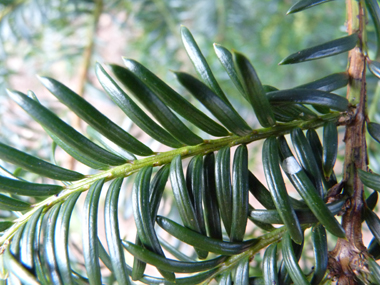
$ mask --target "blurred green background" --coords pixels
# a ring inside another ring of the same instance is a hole
[[[106,1],[74,0],[2,0],[0,7],[0,61],[1,84],[3,88],[12,85],[11,77],[20,74],[46,73],[60,77],[62,73],[72,77],[77,76],[84,52],[91,37],[95,45],[91,62],[109,60],[121,62],[120,56],[131,57],[137,59],[163,77],[167,76],[169,69],[184,69],[189,71],[189,61],[184,54],[179,35],[179,25],[185,25],[190,29],[220,80],[225,80],[226,76],[222,71],[212,48],[212,43],[216,42],[244,53],[250,58],[264,83],[284,88],[303,83],[345,68],[346,56],[302,64],[295,68],[291,66],[278,67],[277,63],[283,58],[295,51],[345,35],[345,1],[334,1],[314,9],[291,15],[285,13],[295,1],[287,0],[205,0],[186,1],[174,0],[110,0]],[[100,18],[94,23],[98,7],[102,5]],[[51,66],[59,63],[65,66],[57,71]],[[16,60],[22,60],[21,66]],[[95,24],[97,31],[92,31]]]

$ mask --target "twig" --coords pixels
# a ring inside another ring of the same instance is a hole
[[[205,141],[204,143],[194,146],[188,146],[173,150],[161,153],[118,166],[95,174],[66,186],[64,191],[57,195],[52,196],[37,204],[35,204],[31,210],[21,216],[0,238],[0,254],[7,246],[7,241],[10,240],[18,229],[29,220],[33,213],[43,207],[45,212],[52,206],[65,200],[72,194],[78,192],[82,192],[88,190],[93,183],[98,180],[104,178],[108,181],[120,177],[125,177],[137,172],[145,166],[160,166],[171,162],[178,154],[183,158],[192,157],[198,154],[204,154],[219,150],[224,146],[228,146],[232,147],[241,144],[248,144],[254,141],[261,140],[273,136],[278,136],[288,134],[293,129],[297,127],[304,129],[317,128],[323,126],[328,121],[336,122],[346,115],[338,112],[333,112],[311,121],[303,121],[301,120],[283,124],[278,124],[276,127],[253,130],[251,134],[241,137],[234,135],[219,139]]]
[[[368,164],[367,157],[367,153],[365,124],[367,115],[366,112],[366,59],[363,53],[363,45],[362,41],[365,21],[363,1],[347,0],[348,33],[351,34],[357,32],[359,37],[359,44],[356,48],[349,52],[349,68],[350,82],[347,89],[347,97],[350,102],[357,104],[353,120],[346,127],[345,140],[346,146],[345,150],[344,173],[344,194],[351,196],[351,202],[342,218],[342,225],[345,230],[347,239],[339,239],[334,250],[330,252],[330,257],[329,262],[331,275],[338,278],[338,284],[357,284],[354,276],[365,268],[360,267],[365,263],[361,254],[366,249],[362,241],[362,219],[361,215],[364,204],[364,186],[359,178],[357,169],[366,170]]]
[[[86,47],[83,54],[83,60],[81,68],[79,74],[78,93],[80,96],[84,96],[86,83],[88,79],[88,75],[91,64],[91,61],[95,45],[95,41],[99,20],[101,14],[103,10],[103,0],[95,0],[95,7],[91,25],[89,29]],[[81,121],[78,116],[74,115],[73,122],[74,127],[80,130],[81,128]],[[74,158],[70,157],[70,168],[75,170],[75,164],[76,162]]]

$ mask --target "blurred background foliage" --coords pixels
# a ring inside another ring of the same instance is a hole
[[[199,0],[191,1],[169,0],[112,0],[108,1],[74,0],[1,0],[0,31],[1,41],[0,50],[2,85],[8,87],[15,73],[52,73],[51,65],[61,62],[65,64],[65,69],[58,71],[75,77],[78,73],[78,68],[91,38],[95,44],[92,63],[110,58],[114,60],[123,56],[135,58],[163,77],[171,69],[179,69],[190,63],[184,56],[179,33],[179,27],[182,23],[191,30],[205,55],[222,79],[227,77],[223,74],[212,49],[212,43],[216,42],[244,53],[252,60],[264,83],[284,88],[314,79],[321,74],[340,70],[345,67],[346,61],[345,55],[333,62],[328,59],[319,63],[306,63],[296,70],[290,67],[277,68],[277,64],[282,58],[299,49],[342,36],[345,32],[345,18],[344,1],[339,1],[325,5],[320,9],[311,10],[286,17],[285,13],[293,1],[265,0],[215,0],[207,1]],[[23,60],[22,69],[16,69],[12,64],[16,57]],[[96,20],[97,9],[101,11],[101,16]],[[97,27],[96,34],[92,35],[93,25]],[[108,33],[117,29],[117,36]],[[120,54],[110,55],[116,51]]]
[[[331,58],[299,64],[296,68],[289,66],[277,66],[280,60],[295,51],[345,35],[345,1],[337,1],[324,5],[319,9],[313,9],[290,16],[285,16],[286,10],[295,2],[290,0],[197,0],[191,1],[167,0],[0,0],[0,109],[2,136],[1,140],[21,149],[29,148],[30,144],[25,144],[24,139],[32,140],[34,135],[26,130],[38,133],[39,128],[23,124],[31,120],[19,120],[25,115],[10,104],[4,92],[5,88],[16,89],[25,92],[31,88],[40,97],[45,91],[38,82],[34,74],[48,75],[62,82],[91,101],[95,98],[106,101],[111,104],[106,96],[100,92],[93,71],[94,62],[122,64],[121,56],[136,59],[173,86],[184,93],[176,83],[170,70],[182,70],[195,73],[184,51],[179,34],[180,25],[185,25],[190,29],[218,79],[242,115],[252,112],[246,106],[236,89],[231,85],[225,72],[214,53],[212,43],[216,42],[228,48],[235,49],[245,54],[254,65],[263,83],[271,85],[281,89],[288,88],[314,80],[333,73],[345,70],[347,59],[345,54]],[[43,103],[54,109],[54,102],[50,95],[41,99]],[[14,126],[24,128],[24,138],[14,134]],[[31,147],[27,150],[33,153],[35,148]]]

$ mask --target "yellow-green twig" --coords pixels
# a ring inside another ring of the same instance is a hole
[[[200,154],[204,154],[218,150],[225,146],[233,146],[243,144],[248,144],[255,141],[267,138],[271,136],[278,136],[286,134],[296,127],[303,129],[317,128],[323,126],[326,121],[332,121],[336,122],[341,119],[343,119],[346,115],[338,112],[334,112],[310,121],[295,121],[283,124],[278,124],[271,128],[266,128],[254,130],[251,134],[241,137],[234,135],[214,140],[210,140],[195,146],[188,146],[154,155],[150,157],[140,159],[133,162],[124,164],[87,177],[83,179],[66,186],[64,191],[57,195],[52,196],[39,203],[34,205],[33,209],[26,213],[16,220],[14,225],[7,230],[0,238],[0,246],[2,247],[0,251],[4,250],[8,242],[19,228],[28,221],[33,214],[42,207],[45,211],[55,204],[62,202],[73,193],[86,191],[97,180],[104,178],[108,181],[120,177],[126,177],[138,171],[146,166],[160,166],[170,163],[174,157],[180,154],[182,158],[191,157]]]

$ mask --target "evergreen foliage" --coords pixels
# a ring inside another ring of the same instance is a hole
[[[8,171],[10,176],[0,176],[0,284],[122,284],[206,284],[212,281],[225,284],[379,284],[380,274],[380,220],[376,213],[380,176],[376,153],[379,149],[380,131],[376,107],[380,93],[378,84],[374,93],[370,83],[379,76],[380,10],[377,0],[346,0],[347,32],[345,36],[305,48],[286,57],[279,64],[286,65],[326,59],[334,61],[339,53],[348,58],[347,70],[333,70],[330,75],[319,74],[318,79],[292,88],[279,89],[267,84],[266,76],[259,76],[253,64],[244,54],[215,43],[213,47],[214,56],[228,75],[235,97],[220,83],[213,64],[209,64],[195,36],[183,25],[178,32],[169,1],[141,1],[142,12],[156,19],[151,6],[155,5],[168,23],[160,36],[153,31],[147,36],[153,39],[179,36],[198,77],[182,71],[173,72],[181,87],[178,92],[150,71],[149,61],[123,58],[123,62],[106,66],[96,62],[94,69],[97,79],[107,95],[141,131],[138,135],[133,135],[113,122],[100,108],[55,79],[40,76],[39,80],[46,89],[89,126],[87,134],[76,129],[43,104],[31,90],[27,94],[7,88],[7,95],[37,122],[53,140],[53,158],[51,163],[6,144],[0,143],[0,159],[23,170]],[[55,165],[54,155],[55,148],[60,148],[90,170],[87,174]],[[288,10],[289,14],[320,9],[339,1],[301,0]],[[261,183],[249,163],[253,155],[260,155],[267,187]],[[91,2],[95,19],[102,13],[102,1],[82,1],[73,9],[79,13]],[[339,154],[338,132],[345,132],[343,176],[336,165]],[[73,246],[73,224],[80,222],[82,246]],[[10,1],[2,5],[10,10],[3,18],[13,16],[12,11],[28,1]],[[157,152],[154,144],[140,139],[141,132],[169,150]],[[362,241],[365,221],[373,237],[367,248]],[[73,218],[83,194],[85,199],[79,222]],[[237,101],[249,106],[249,119],[240,112]],[[264,142],[260,154],[252,151],[251,142]],[[121,214],[128,211],[132,214],[134,226],[127,224]],[[23,173],[35,173],[38,179],[30,182]],[[216,24],[222,38],[225,21]],[[347,96],[331,92],[347,87]],[[298,194],[299,199],[289,195],[290,184]],[[314,255],[311,260],[306,258],[312,247]],[[372,161],[374,173],[369,167],[368,157]],[[366,73],[366,63],[373,75]],[[232,7],[237,3],[225,1]],[[88,45],[90,55],[94,46]],[[367,15],[373,20],[369,25]]]

